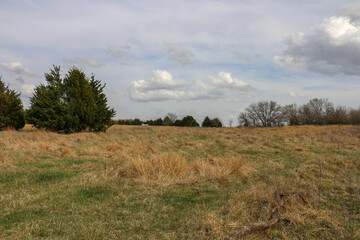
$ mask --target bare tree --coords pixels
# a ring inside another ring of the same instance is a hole
[[[345,124],[349,123],[349,116],[347,108],[344,106],[337,106],[333,111],[329,111],[327,115],[326,116],[326,124]]]
[[[174,113],[167,113],[167,115],[165,116],[169,117],[169,119],[173,122],[175,122],[178,118],[176,114]]]
[[[334,108],[332,103],[327,100],[329,99],[323,98],[315,98],[310,100],[307,104],[302,105],[299,109],[300,120],[301,124],[308,125],[312,124],[317,125],[322,125],[327,123],[327,117],[331,115],[332,112],[334,112]]]
[[[281,106],[274,101],[259,101],[258,103],[254,103],[244,110],[246,111],[239,114],[238,120],[240,125],[245,126],[259,126],[268,127],[282,124],[282,117]]]
[[[356,125],[360,125],[360,107],[357,109],[350,109],[349,114],[349,120],[351,124]]]
[[[290,125],[299,125],[300,123],[300,118],[299,109],[295,103],[293,104],[287,105],[283,107],[282,108],[282,115],[283,121]]]

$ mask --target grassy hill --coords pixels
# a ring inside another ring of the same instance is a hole
[[[63,135],[36,130],[27,125],[23,130],[0,132],[0,239],[223,239],[241,237],[251,239],[360,239],[360,126],[328,126],[320,127],[310,126],[271,128],[226,128],[216,129],[159,127],[112,126],[106,133],[84,133]]]

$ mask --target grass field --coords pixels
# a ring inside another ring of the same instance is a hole
[[[244,239],[360,239],[360,126],[328,126],[320,127],[310,126],[271,128],[226,128],[216,129],[161,127],[113,126],[105,133],[84,133],[64,135],[36,130],[27,125],[22,131],[0,131],[0,239],[225,239],[243,234]]]

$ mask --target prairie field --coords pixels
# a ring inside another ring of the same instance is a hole
[[[37,130],[28,125],[20,131],[0,131],[0,239],[227,239],[360,239],[360,126],[307,126],[268,128],[191,128],[135,126],[113,126],[103,133],[79,133],[66,135]]]

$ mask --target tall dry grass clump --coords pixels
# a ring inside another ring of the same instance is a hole
[[[192,169],[196,175],[202,179],[219,181],[219,182],[223,181],[227,181],[231,176],[243,176],[243,159],[239,156],[234,156],[229,158],[209,158],[209,161],[199,160],[195,161],[192,165]]]
[[[197,160],[193,162],[189,162],[178,155],[174,153],[162,153],[158,154],[154,154],[149,158],[137,157],[129,160],[120,168],[119,173],[120,178],[127,178],[144,183],[150,183],[155,184],[159,183],[164,184],[189,183],[205,181],[216,181],[221,182],[229,180],[231,176],[243,176],[243,161],[240,156],[228,158],[211,158],[207,161],[203,160]]]
[[[120,176],[132,179],[140,180],[142,182],[148,182],[165,181],[170,183],[176,182],[180,182],[184,180],[189,177],[189,164],[182,158],[173,153],[159,153],[161,154],[152,155],[149,159],[141,157],[134,158],[126,162],[120,170]]]

